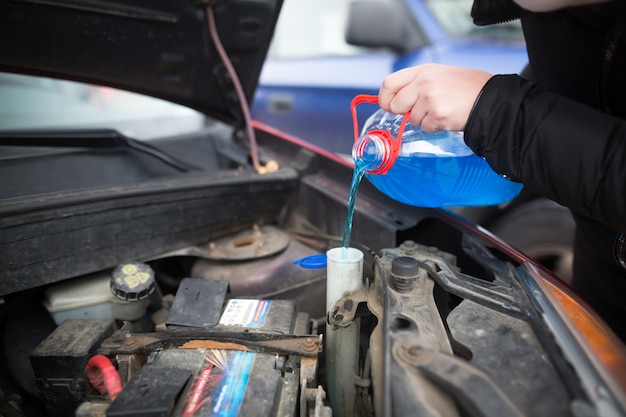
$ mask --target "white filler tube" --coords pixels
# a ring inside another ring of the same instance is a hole
[[[355,319],[348,327],[333,330],[327,325],[326,338],[326,363],[327,385],[330,403],[334,417],[351,417],[355,415],[356,388],[353,381],[353,376],[358,374],[359,340],[359,320]],[[327,251],[327,285],[326,308],[327,314],[335,302],[345,295],[363,289],[363,254],[359,249],[338,247]]]

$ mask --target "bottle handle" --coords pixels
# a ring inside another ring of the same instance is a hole
[[[386,174],[393,165],[399,154],[402,137],[411,112],[406,112],[398,129],[398,134],[396,139],[393,138],[388,130],[375,130],[367,133],[376,134],[391,151],[381,164],[381,165],[374,169],[365,171],[368,173],[379,175]],[[351,108],[354,130],[354,138],[355,142],[358,141],[359,133],[356,106],[363,103],[376,104],[378,103],[378,97],[374,95],[361,94],[354,97],[351,103]]]

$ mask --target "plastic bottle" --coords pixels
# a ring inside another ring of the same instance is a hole
[[[478,156],[465,144],[462,132],[443,131],[432,134],[424,132],[420,127],[411,125],[408,121],[409,114],[395,115],[380,109],[368,118],[359,135],[356,114],[356,105],[365,102],[373,104],[377,103],[377,96],[359,95],[352,102],[353,119],[355,130],[355,141],[352,152],[356,170],[364,170],[366,178],[378,189],[393,199],[412,206],[428,207],[495,205],[505,203],[519,194],[522,188],[522,184],[511,181],[496,173],[483,158]]]

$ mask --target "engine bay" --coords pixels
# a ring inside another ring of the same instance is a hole
[[[465,236],[465,250],[488,272],[482,277],[463,274],[455,255],[411,240],[376,253],[365,251],[361,289],[344,293],[327,312],[323,302],[326,285],[326,267],[303,267],[296,260],[316,254],[316,248],[303,244],[303,237],[271,227],[257,227],[202,245],[186,248],[146,262],[122,263],[117,268],[51,285],[27,302],[3,306],[6,337],[3,349],[9,376],[37,402],[25,401],[20,415],[35,415],[29,407],[51,416],[194,416],[198,415],[257,416],[406,415],[417,410],[424,415],[501,415],[504,409],[508,415],[570,415],[572,394],[585,398],[579,388],[561,377],[569,372],[549,339],[536,332],[535,317],[511,263],[497,259],[485,246]],[[36,320],[38,331],[13,332]]]
[[[37,162],[68,167],[49,176],[53,183],[65,184],[65,178],[74,177],[97,184],[93,188],[61,190],[40,194],[28,187],[4,187],[12,193],[0,203],[3,255],[0,259],[0,329],[3,335],[0,356],[0,409],[5,416],[59,416],[374,416],[435,415],[492,417],[504,415],[561,416],[595,415],[595,409],[618,410],[617,397],[603,394],[611,389],[568,328],[539,268],[486,231],[451,212],[405,206],[382,195],[365,181],[359,187],[350,247],[361,255],[356,273],[335,273],[328,254],[341,246],[352,167],[259,129],[262,160],[275,160],[281,169],[262,175],[245,168],[245,157],[221,126],[213,126],[181,145],[180,137],[157,144],[187,161],[200,144],[213,161],[210,172],[159,172],[145,181],[126,176],[127,168],[139,166],[135,149],[117,149],[125,158],[107,185],[98,176],[110,160],[89,147],[24,155],[31,148],[17,149],[10,159],[27,184],[38,182],[27,175]],[[145,170],[163,166],[159,159],[147,157]],[[85,162],[92,167],[88,176],[80,173]]]

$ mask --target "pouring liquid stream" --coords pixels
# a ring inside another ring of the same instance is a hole
[[[358,187],[366,171],[376,167],[380,162],[379,160],[360,157],[359,158],[355,157],[354,160],[355,165],[351,184],[347,208],[347,213],[344,226],[342,241],[342,252],[341,254],[342,258],[346,260],[351,236],[354,212],[357,190],[358,192]]]

